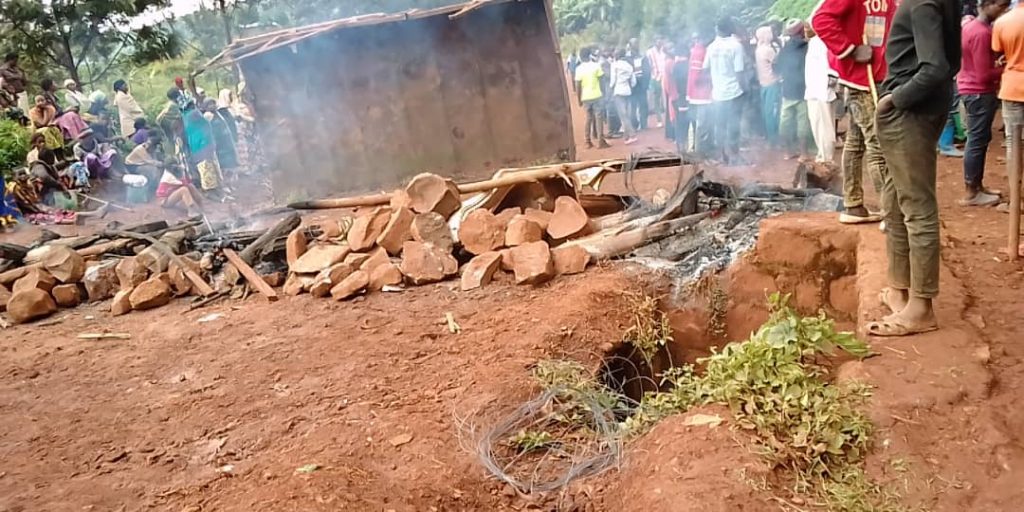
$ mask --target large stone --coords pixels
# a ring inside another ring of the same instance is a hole
[[[284,272],[279,271],[275,271],[270,273],[261,275],[264,281],[270,286],[274,288],[280,287],[285,283],[286,277]]]
[[[380,291],[386,286],[393,286],[400,285],[403,281],[403,275],[398,266],[388,263],[387,264],[378,266],[369,271],[369,282],[368,289],[376,291]]]
[[[189,294],[193,288],[193,283],[187,277],[184,270],[176,264],[172,264],[169,268],[166,274],[160,274],[163,275],[168,275],[170,282],[170,286],[175,296],[184,296]]]
[[[349,254],[350,250],[349,246],[337,245],[316,245],[309,248],[294,264],[290,266],[290,271],[300,274],[315,274],[340,262]]]
[[[464,249],[472,254],[477,255],[492,251],[501,248],[504,244],[504,230],[500,221],[488,210],[480,208],[469,213],[459,226],[458,235]]]
[[[72,308],[78,306],[81,302],[82,297],[78,284],[74,283],[69,283],[55,286],[51,292],[51,294],[55,300],[56,304],[61,307],[68,308]]]
[[[293,266],[300,257],[305,254],[308,248],[308,242],[304,228],[299,227],[292,231],[288,236],[286,240],[286,260],[289,267]]]
[[[500,264],[500,270],[507,272],[513,272],[514,270],[512,262],[512,248],[506,248],[498,251],[501,257]]]
[[[428,213],[416,216],[412,223],[411,232],[413,239],[418,242],[431,244],[446,253],[451,253],[454,246],[451,230],[446,220],[440,215],[436,213]]]
[[[577,246],[565,246],[556,248],[551,251],[555,269],[556,275],[568,275],[582,273],[586,268],[590,262],[591,256],[583,247]]]
[[[519,215],[508,222],[505,234],[505,245],[509,247],[513,247],[533,242],[542,241],[544,236],[544,230],[539,223],[523,215]]]
[[[557,240],[566,239],[575,236],[581,235],[586,233],[590,223],[589,218],[582,206],[574,199],[568,196],[560,196],[555,201],[555,208],[550,221],[547,227],[547,232],[553,239]]]
[[[316,297],[325,297],[331,293],[331,289],[341,282],[355,271],[356,267],[349,263],[342,262],[334,265],[322,271],[317,275],[309,289],[310,294]]]
[[[388,252],[381,247],[379,247],[370,252],[366,258],[361,261],[358,266],[358,269],[371,273],[377,267],[383,265],[390,264],[391,260],[388,256]]]
[[[450,254],[445,253],[432,245],[420,242],[411,241],[404,243],[400,270],[412,284],[421,285],[441,281],[446,277],[446,270],[447,258],[451,258]]]
[[[85,287],[88,299],[94,302],[108,299],[113,296],[120,287],[120,283],[116,271],[118,261],[107,261],[87,266],[82,282]]]
[[[377,240],[377,245],[385,249],[389,254],[396,255],[400,254],[404,242],[412,239],[411,230],[412,223],[416,216],[409,208],[398,208],[393,211],[387,224]]]
[[[389,205],[393,210],[403,208],[412,209],[412,200],[408,193],[403,189],[398,189],[392,193]]]
[[[82,280],[86,268],[84,258],[76,252],[67,246],[58,245],[53,247],[48,253],[43,263],[49,273],[62,283],[76,283]]]
[[[335,300],[344,300],[350,298],[363,291],[368,287],[370,280],[369,274],[361,270],[357,270],[349,275],[329,291],[331,295]]]
[[[114,316],[118,316],[126,314],[131,311],[132,307],[131,308],[130,296],[134,289],[128,289],[126,290],[122,289],[115,294],[111,303],[111,312]]]
[[[462,291],[467,291],[483,287],[490,283],[496,271],[499,269],[502,257],[501,252],[493,251],[475,257],[463,267],[460,285]]]
[[[7,288],[0,284],[0,312],[6,311],[6,305],[10,298],[12,294]]]
[[[121,259],[116,268],[116,273],[120,283],[121,290],[128,290],[132,289],[148,279],[149,275],[149,271],[147,267],[137,262],[134,256]]]
[[[405,190],[409,196],[412,209],[417,213],[423,213],[434,212],[446,219],[461,208],[461,200],[459,191],[454,182],[430,173],[423,173],[414,177],[407,186]]]
[[[20,324],[48,316],[57,310],[57,306],[53,298],[44,290],[37,288],[29,288],[15,292],[7,302],[7,314],[13,323]]]
[[[308,290],[311,287],[315,280],[313,276],[305,275],[301,275],[290,272],[283,286],[283,291],[286,295],[293,296],[297,296]]]
[[[32,289],[39,289],[48,294],[57,283],[56,279],[47,271],[37,267],[33,267],[28,270],[27,274],[16,281],[11,290],[13,294]]]
[[[136,262],[146,268],[151,275],[165,272],[168,268],[171,260],[163,253],[159,251],[152,246],[145,249],[135,256]]]
[[[390,210],[387,208],[376,208],[368,213],[360,216],[355,219],[351,228],[348,233],[348,244],[352,251],[366,251],[370,249],[374,246],[388,224],[390,219]]]
[[[151,309],[165,305],[170,302],[172,295],[170,287],[164,280],[157,277],[153,277],[138,285],[131,293],[129,299],[131,306],[133,310],[146,310]]]
[[[522,215],[522,209],[519,207],[512,207],[510,208],[506,208],[495,214],[495,216],[500,223],[507,228],[508,224],[518,215]]]
[[[545,242],[533,242],[512,248],[510,252],[515,279],[517,284],[540,284],[549,280],[555,275],[554,265],[549,245]]]
[[[523,215],[541,225],[544,230],[547,230],[553,214],[550,212],[534,208],[526,208],[523,213]]]

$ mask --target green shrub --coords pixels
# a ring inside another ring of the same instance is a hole
[[[30,135],[30,131],[16,122],[11,120],[4,119],[0,121],[0,170],[6,178],[9,178],[14,168],[24,166],[29,147]]]

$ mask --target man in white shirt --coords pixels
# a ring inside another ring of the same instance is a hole
[[[744,69],[744,51],[742,45],[736,37],[733,23],[730,18],[722,18],[717,25],[717,38],[708,46],[703,68],[709,70],[711,76],[713,105],[717,115],[716,128],[716,138],[721,146],[723,162],[727,164],[743,164],[739,154],[740,123],[742,115],[742,100],[743,90],[740,84],[740,74]]]
[[[636,78],[633,67],[626,59],[626,52],[620,49],[615,51],[615,59],[611,65],[610,89],[613,95],[614,104],[625,133],[625,139],[624,144],[629,145],[635,143],[636,139],[630,107],[633,88],[636,84]]]
[[[817,149],[816,162],[829,165],[833,165],[836,138],[832,104],[836,98],[836,94],[831,84],[830,68],[828,61],[828,49],[822,40],[816,36],[809,22],[804,27],[805,35],[808,41],[805,70],[805,96],[812,135]]]

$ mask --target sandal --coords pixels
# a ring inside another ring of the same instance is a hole
[[[886,307],[893,313],[899,313],[893,307],[890,303],[888,299],[890,293],[896,291],[891,288],[887,287],[882,289],[879,293],[879,299],[882,304]]]
[[[867,326],[867,330],[869,335],[881,337],[901,337],[930,332],[938,330],[938,325],[920,326],[914,326],[903,324],[900,319],[892,317],[888,317],[880,321],[870,322]]]

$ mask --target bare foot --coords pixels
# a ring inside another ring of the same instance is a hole
[[[933,331],[938,329],[938,323],[934,313],[931,299],[924,299],[916,297],[910,297],[907,304],[900,312],[890,315],[879,321],[869,323],[867,329],[869,334],[882,337],[892,337],[905,336]]]
[[[893,289],[895,288],[888,287],[883,289],[880,293],[879,297],[883,305],[884,305],[893,313],[897,313],[903,310],[907,305],[909,298],[908,290]]]

